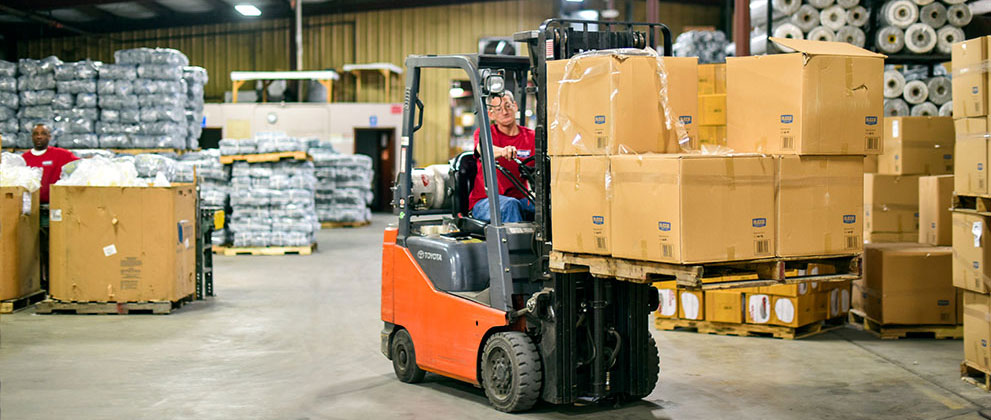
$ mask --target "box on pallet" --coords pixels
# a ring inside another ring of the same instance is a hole
[[[657,309],[658,318],[678,318],[679,313],[678,294],[676,281],[672,280],[670,281],[658,282],[653,285],[658,289],[659,295],[659,305]]]
[[[870,234],[872,242],[881,238],[876,234],[882,232],[893,233],[906,233],[907,240],[913,241],[917,238],[918,226],[919,198],[918,175],[898,176],[894,175],[864,174],[864,209],[865,221],[864,225],[865,237]]]
[[[956,159],[954,170],[955,177],[954,182],[955,193],[961,195],[988,195],[987,169],[989,148],[987,135],[989,126],[985,118],[966,118],[955,120],[955,131],[956,139],[954,147]]]
[[[742,260],[773,256],[774,248],[774,208],[773,159],[769,157],[661,154],[635,156],[629,155],[612,156],[612,237],[624,239],[612,243],[612,253],[615,257],[675,263],[695,263]]]
[[[191,295],[194,290],[195,256],[195,191],[191,185],[177,185],[170,187],[90,187],[53,185],[51,189],[51,255],[51,297],[66,301],[110,301],[115,302],[176,301]]]
[[[869,155],[865,156],[864,163],[864,173],[878,173],[878,155]]]
[[[719,322],[740,324],[744,322],[743,299],[743,292],[732,290],[709,290],[704,292],[705,308],[705,320],[712,322]]]
[[[952,238],[954,257],[953,262],[952,277],[954,286],[979,293],[987,293],[991,290],[988,286],[991,281],[991,270],[987,267],[991,260],[991,246],[988,246],[988,236],[991,232],[988,226],[988,218],[980,215],[961,213],[952,213]]]
[[[816,299],[815,295],[790,296],[775,296],[771,295],[772,315],[769,324],[795,328],[806,325],[822,319],[818,317],[815,309],[816,303]]]
[[[952,246],[951,212],[954,177],[950,175],[939,175],[919,177],[919,195],[920,199],[919,208],[919,228],[918,242],[935,246]]]
[[[678,289],[678,295],[679,307],[678,316],[680,319],[693,320],[703,320],[705,315],[705,302],[703,296],[703,292],[699,290]]]
[[[932,325],[944,324],[957,325],[956,293],[952,279],[953,251],[950,247],[935,247],[921,246],[915,243],[868,244],[865,249],[864,278],[853,281],[854,308],[864,312],[868,318],[882,324]]]
[[[39,229],[39,192],[31,193],[21,187],[0,187],[0,300],[19,298],[40,290],[40,252]]]
[[[963,290],[963,319],[965,360],[987,371],[991,371],[991,322],[991,295]]]
[[[983,116],[988,114],[988,72],[987,65],[989,45],[991,37],[984,37],[970,39],[952,45],[951,57],[954,73],[952,80],[953,114],[954,118],[975,117]]]
[[[863,215],[864,203],[863,160],[862,156],[810,156],[782,155],[775,158],[776,168],[775,173],[777,186],[775,201],[776,210],[775,219],[777,234],[775,239],[777,256],[801,256],[855,253],[862,249]]]
[[[689,89],[678,84],[690,84],[697,91],[696,58],[663,58],[664,67],[668,69],[668,105],[671,111],[666,113],[661,104],[661,83],[658,60],[654,56],[603,53],[547,62],[547,82],[548,116],[551,122],[548,131],[548,155],[608,155],[628,151],[639,153],[679,151],[675,134],[667,127],[667,115],[677,119],[681,113],[693,119],[697,111],[697,99],[694,91],[689,98],[671,93]],[[690,74],[680,74],[681,70]]]
[[[610,241],[612,218],[610,211],[610,164],[608,156],[556,156],[551,158],[551,186],[552,217],[555,222],[552,226],[553,246],[555,250],[579,253],[610,255],[611,251]]]
[[[884,152],[878,156],[878,173],[890,175],[904,175],[915,174],[928,175],[953,174],[954,124],[951,117],[920,116],[918,117],[885,117],[884,138]]]
[[[730,147],[739,152],[757,152],[779,154],[809,154],[854,155],[882,153],[882,137],[883,97],[882,92],[883,56],[845,43],[772,38],[774,42],[797,51],[796,53],[727,58],[727,120],[730,127],[728,142]]]
[[[711,64],[698,64],[698,95],[721,94],[726,94],[726,63],[713,63]]]
[[[678,119],[682,123],[690,142],[684,146],[691,149],[698,149],[699,99],[697,95],[698,73],[697,57],[663,57],[662,60],[667,77],[667,101],[672,113],[672,117]],[[669,153],[683,150],[673,133],[670,133],[666,149]]]

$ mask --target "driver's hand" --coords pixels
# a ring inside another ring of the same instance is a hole
[[[517,148],[514,146],[507,146],[502,149],[502,151],[503,157],[509,160],[514,160],[517,156]]]

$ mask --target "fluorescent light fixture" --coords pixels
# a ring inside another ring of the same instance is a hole
[[[234,6],[235,10],[244,16],[250,16],[252,17],[261,15],[261,11],[256,6],[249,4],[239,4]]]
[[[580,3],[584,1],[582,0],[565,0],[568,2],[576,3]]]

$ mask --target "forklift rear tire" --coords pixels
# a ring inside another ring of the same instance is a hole
[[[409,334],[404,328],[397,332],[393,338],[391,350],[392,360],[395,373],[400,381],[406,383],[420,383],[424,378],[425,372],[417,366],[416,362],[414,346],[411,338]]]
[[[532,407],[539,399],[542,383],[542,363],[536,347],[530,337],[521,332],[512,331],[493,334],[486,342],[482,356],[482,385],[491,404],[500,411],[509,412],[523,411]]]

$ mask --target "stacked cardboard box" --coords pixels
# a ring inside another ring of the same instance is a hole
[[[960,321],[960,296],[953,286],[952,265],[953,253],[951,248],[926,246],[912,243],[887,243],[866,245],[864,277],[853,282],[853,308],[871,320],[883,325],[958,325]]]
[[[715,63],[713,64],[699,64],[698,69],[699,79],[698,86],[698,123],[699,143],[703,145],[716,146],[726,146],[726,63]]]
[[[947,214],[930,211],[945,203],[948,210],[949,192],[946,180],[933,184],[931,180],[922,181],[923,176],[952,174],[954,161],[954,127],[950,117],[886,117],[884,121],[884,152],[878,156],[877,173],[865,174],[865,214],[864,237],[868,242],[902,242],[917,241],[934,245],[949,245],[947,235],[941,241],[928,237],[936,228],[947,229],[948,225],[933,225]],[[925,229],[920,229],[920,211],[923,207],[928,211]],[[925,241],[920,239],[926,235]]]
[[[15,299],[29,295],[40,290],[39,203],[38,192],[30,193],[22,187],[0,187],[0,300]]]
[[[955,75],[952,80],[954,125],[956,130],[956,146],[957,163],[954,174],[954,194],[958,196],[991,196],[987,180],[989,120],[988,55],[991,37],[981,37],[954,44],[952,48],[952,67]],[[991,348],[987,345],[991,338],[991,298],[989,292],[991,270],[987,268],[991,246],[987,242],[989,217],[975,212],[954,212],[952,216],[953,272],[953,285],[963,290],[963,312],[965,361],[972,367],[991,373]]]

